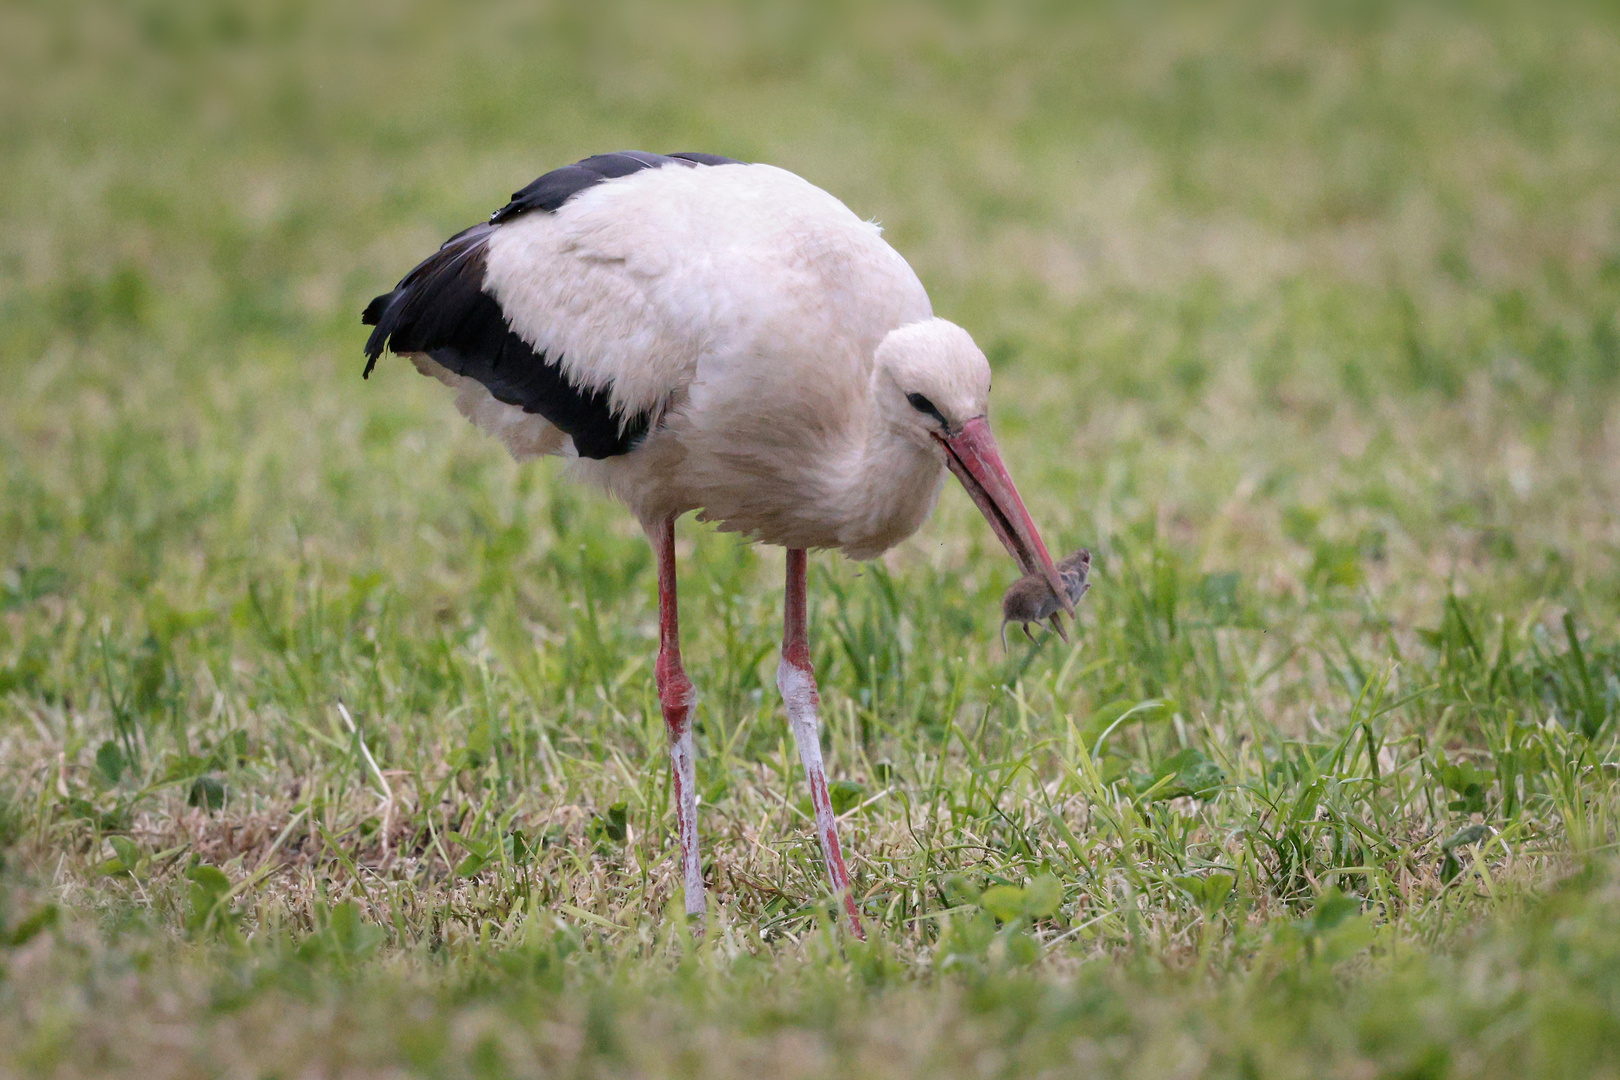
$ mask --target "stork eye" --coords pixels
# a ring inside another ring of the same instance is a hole
[[[949,427],[948,422],[934,404],[926,397],[919,393],[911,392],[906,395],[909,403],[918,411],[933,416],[943,427]]]

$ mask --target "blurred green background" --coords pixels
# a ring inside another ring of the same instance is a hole
[[[330,512],[326,496],[366,474],[344,431],[387,456],[423,405],[398,368],[369,388],[354,382],[355,310],[449,233],[478,218],[537,173],[604,148],[703,149],[793,168],[883,224],[948,315],[974,331],[998,368],[998,407],[1011,431],[1041,430],[1053,496],[1035,496],[1069,538],[1101,541],[1121,523],[1094,508],[1111,496],[1130,518],[1210,520],[1239,488],[1257,508],[1354,500],[1375,510],[1444,575],[1470,572],[1474,553],[1513,548],[1526,597],[1547,595],[1591,565],[1562,480],[1610,495],[1614,444],[1605,435],[1617,378],[1613,30],[1597,8],[1441,5],[1189,6],[603,5],[586,10],[542,5],[8,4],[4,11],[3,335],[8,375],[6,536],[46,563],[72,530],[32,528],[62,500],[112,525],[126,470],[183,472],[159,515],[216,519],[197,500],[293,518]],[[309,440],[269,448],[255,438],[291,413],[309,426]],[[1426,468],[1393,476],[1384,447],[1421,458]],[[1203,527],[1182,537],[1195,548],[1239,542]],[[331,519],[308,539],[340,543],[351,524]],[[1339,521],[1346,542],[1380,524]],[[255,517],[254,546],[283,542]],[[1615,588],[1584,581],[1612,612]],[[129,440],[111,462],[104,439]]]

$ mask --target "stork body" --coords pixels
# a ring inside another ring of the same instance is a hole
[[[366,309],[368,370],[386,347],[455,389],[462,413],[499,437],[517,459],[554,453],[575,459],[577,472],[621,499],[639,519],[658,555],[661,626],[657,682],[670,742],[688,913],[704,910],[690,726],[694,695],[679,656],[673,522],[687,511],[788,552],[783,654],[777,680],[809,781],[825,863],[854,933],[862,932],[829,801],[819,740],[818,701],[806,634],[806,550],[834,548],[858,559],[874,557],[913,533],[934,507],[947,467],[959,477],[1024,572],[1042,574],[1066,598],[1053,564],[1001,463],[986,422],[989,366],[966,332],[933,314],[926,292],[905,260],[837,199],[785,170],[705,155],[604,154],[542,176],[484,223],[460,233]]]

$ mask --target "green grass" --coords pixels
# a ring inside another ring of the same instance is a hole
[[[756,7],[642,5],[538,12],[535,5],[53,3],[0,8],[0,851],[0,1074],[422,1073],[442,1075],[1484,1077],[1620,1076],[1620,22],[1604,7],[1507,5]],[[958,491],[913,540],[872,565],[813,559],[812,630],[835,793],[872,942],[849,943],[832,924],[800,775],[774,688],[782,557],[682,522],[683,648],[699,690],[698,763],[712,917],[700,941],[679,917],[667,765],[651,672],[656,630],[651,557],[629,516],[547,463],[516,466],[401,362],[361,383],[359,309],[424,253],[543,170],[597,151],[703,149],[793,168],[882,222],[947,316],[971,329],[996,366],[995,421],[1004,452],[1053,548],[1097,553],[1074,647],[997,643],[998,598],[1016,571]]]

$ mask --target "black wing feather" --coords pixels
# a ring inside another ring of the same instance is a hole
[[[648,428],[651,417],[643,413],[621,418],[614,415],[608,390],[589,390],[570,380],[559,365],[529,345],[511,328],[497,301],[483,290],[487,240],[495,227],[486,223],[460,234],[408,274],[395,290],[370,302],[362,321],[374,327],[366,346],[368,376],[385,347],[396,353],[424,353],[454,373],[477,380],[498,400],[537,414],[571,437],[581,457],[606,458],[629,452]]]
[[[606,458],[630,452],[648,429],[651,415],[614,416],[608,389],[587,390],[567,377],[560,365],[516,335],[496,300],[484,291],[487,240],[500,224],[530,211],[554,212],[572,196],[596,184],[646,169],[673,164],[687,167],[739,163],[716,155],[688,153],[667,156],[631,151],[596,156],[545,174],[512,196],[512,200],[486,222],[461,231],[410,272],[395,289],[372,300],[363,311],[362,322],[374,328],[365,346],[367,378],[383,351],[426,354],[449,370],[480,382],[498,400],[539,415],[571,437],[581,457]]]
[[[491,216],[491,223],[498,224],[534,210],[554,212],[576,194],[597,184],[645,169],[674,164],[690,167],[701,165],[741,164],[736,160],[715,155],[688,152],[666,156],[638,151],[622,151],[592,156],[576,163],[544,174],[529,185],[513,194],[509,203]]]

